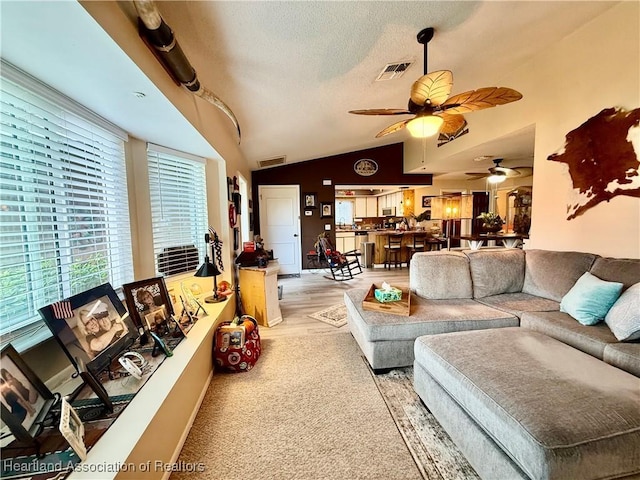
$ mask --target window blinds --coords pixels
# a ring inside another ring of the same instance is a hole
[[[111,132],[86,119],[92,115],[81,116],[62,106],[72,101],[40,83],[37,90],[47,91],[47,95],[36,94],[33,89],[24,87],[38,81],[25,75],[26,82],[17,82],[18,75],[3,62],[0,107],[1,118],[0,129],[0,335],[14,332],[39,320],[38,308],[107,282],[116,287],[133,280],[130,226],[122,131]],[[76,105],[75,112],[84,108]],[[9,81],[4,72],[11,73]]]
[[[154,255],[157,274],[168,276],[197,269],[204,258],[205,248],[204,237],[208,230],[206,191],[205,160],[201,158],[155,145],[149,144],[148,149],[149,179]]]

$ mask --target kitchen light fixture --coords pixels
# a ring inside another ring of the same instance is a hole
[[[440,116],[430,115],[420,115],[408,122],[406,126],[412,136],[418,138],[424,138],[433,136],[438,133],[444,121]]]

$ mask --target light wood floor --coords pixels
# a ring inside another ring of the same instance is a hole
[[[303,272],[300,277],[279,278],[277,283],[283,287],[283,293],[280,305],[284,321],[272,328],[260,327],[260,335],[264,338],[272,338],[282,336],[297,336],[321,334],[330,334],[349,331],[347,325],[338,328],[312,318],[308,315],[342,302],[345,291],[355,288],[368,288],[374,283],[379,285],[384,281],[398,287],[409,287],[409,271],[406,267],[387,270],[382,268],[364,269],[362,274],[356,276],[351,280],[339,282],[325,278],[328,273],[321,270],[313,271],[316,273]]]

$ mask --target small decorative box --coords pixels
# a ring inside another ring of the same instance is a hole
[[[392,286],[390,290],[382,289],[375,289],[374,293],[376,300],[383,303],[390,302],[400,301],[402,298],[402,291],[399,289]]]

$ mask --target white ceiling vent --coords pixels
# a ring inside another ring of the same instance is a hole
[[[270,158],[272,159],[261,160],[257,162],[260,168],[271,167],[279,165],[286,163],[286,156],[279,156],[281,157]]]
[[[410,66],[413,62],[402,62],[390,64],[386,65],[382,70],[378,76],[375,81],[383,81],[395,79],[400,78]]]

